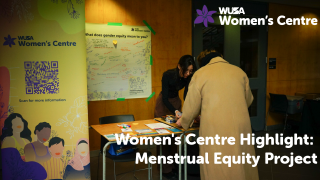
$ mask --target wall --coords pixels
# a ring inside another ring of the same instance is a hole
[[[267,112],[269,107],[269,93],[293,95],[297,92],[304,92],[311,93],[320,92],[320,65],[319,61],[320,53],[320,10],[318,9],[307,8],[275,4],[269,4],[269,17],[274,18],[274,23],[279,15],[284,15],[291,18],[299,18],[303,16],[306,18],[318,18],[318,25],[314,26],[313,25],[287,26],[276,25],[277,23],[269,27],[268,38],[268,58],[277,58],[277,64],[276,69],[267,69]],[[283,117],[276,115],[271,115],[267,121],[267,125],[283,124]]]
[[[123,114],[133,114],[136,120],[141,120],[152,119],[154,116],[155,101],[161,91],[161,80],[163,72],[169,69],[175,68],[181,56],[192,53],[192,35],[191,4],[191,0],[115,0],[85,0],[85,15],[87,23],[100,23],[117,22],[126,25],[130,25],[145,26],[142,20],[146,20],[151,27],[155,30],[156,35],[152,35],[152,54],[153,58],[152,75],[152,90],[156,95],[147,103],[146,98],[142,99],[131,99],[123,101],[94,101],[89,103],[88,107],[89,125],[99,124],[99,117]],[[91,128],[89,132],[90,140],[90,151],[100,149],[100,136]],[[180,91],[180,96],[182,100],[183,91]]]

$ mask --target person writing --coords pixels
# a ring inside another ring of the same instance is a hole
[[[185,98],[188,90],[188,86],[191,79],[192,75],[196,68],[195,64],[194,59],[191,55],[183,55],[180,59],[178,64],[176,68],[167,71],[163,73],[162,82],[162,90],[156,100],[156,104],[155,108],[154,117],[157,118],[168,115],[175,115],[179,117],[180,112],[182,103],[179,97],[179,91],[185,87],[184,94],[184,98]],[[177,174],[173,173],[173,164],[163,164],[163,175],[168,179],[176,179]],[[167,156],[176,154],[176,146],[163,145],[163,155]],[[157,151],[160,152],[159,146],[157,146]]]
[[[185,98],[188,90],[188,86],[191,79],[193,73],[196,67],[193,57],[190,55],[185,55],[181,57],[177,66],[175,69],[171,69],[163,73],[162,82],[162,90],[157,99],[156,98],[156,103],[154,116],[156,118],[167,115],[176,115],[180,113],[181,109],[181,100],[178,95],[179,91],[185,87],[184,94],[184,98]]]
[[[253,167],[249,164],[233,164],[230,168],[225,164],[215,164],[214,153],[219,151],[225,156],[241,156],[243,152],[255,156],[255,150],[253,145],[240,145],[240,137],[241,133],[245,134],[252,133],[251,128],[251,124],[248,109],[254,99],[249,86],[249,80],[246,74],[238,67],[230,64],[220,56],[213,58],[204,66],[199,69],[193,76],[188,89],[188,93],[184,104],[182,117],[177,121],[177,125],[181,126],[185,129],[188,129],[194,118],[198,116],[201,110],[201,121],[200,125],[199,136],[204,137],[213,137],[216,135],[227,137],[234,137],[236,140],[234,145],[224,144],[226,145],[200,145],[200,155],[204,156],[206,152],[209,154],[209,164],[200,164],[200,170],[201,179],[222,180],[259,180],[257,167]]]

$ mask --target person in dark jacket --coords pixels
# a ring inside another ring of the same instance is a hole
[[[181,100],[179,97],[179,91],[185,87],[184,94],[184,98],[185,98],[188,90],[188,86],[191,79],[193,73],[196,69],[194,58],[190,55],[185,55],[181,57],[177,66],[175,69],[171,69],[163,73],[162,82],[162,90],[158,97],[157,96],[155,108],[154,117],[157,118],[168,115],[174,115],[180,117],[181,106],[182,104]],[[163,175],[168,179],[176,179],[177,174],[173,173],[173,169],[174,165],[172,164],[163,164]],[[162,145],[163,152],[162,150],[164,156],[174,155],[177,151],[177,146]],[[157,146],[158,152],[160,151],[159,146]]]
[[[162,82],[162,90],[158,97],[156,101],[155,111],[154,116],[156,118],[167,115],[178,115],[181,110],[181,100],[179,97],[179,91],[185,87],[184,94],[184,98],[185,98],[188,90],[188,86],[191,79],[192,75],[196,68],[194,60],[191,55],[185,55],[181,57],[177,66],[175,69],[171,69],[163,73]]]

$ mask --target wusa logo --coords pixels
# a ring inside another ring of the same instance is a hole
[[[68,46],[73,47],[71,46],[76,46],[76,42],[64,41],[51,41],[53,42],[47,41],[34,41],[34,40],[33,36],[18,36],[18,44],[20,46],[56,46]],[[12,45],[16,45],[14,41],[16,38],[12,38],[9,34],[8,37],[4,37],[5,41],[3,44],[4,46],[8,44],[11,49]]]
[[[194,24],[198,24],[203,22],[204,26],[207,27],[208,25],[208,20],[210,23],[214,23],[214,21],[212,17],[210,16],[215,13],[217,12],[215,11],[209,11],[208,13],[208,10],[206,6],[207,5],[204,5],[202,11],[198,9],[196,10],[198,15],[200,15],[195,19]]]
[[[17,38],[11,38],[11,37],[9,34],[8,37],[4,37],[5,41],[3,44],[4,45],[9,45],[11,49],[12,46],[10,45],[15,45],[14,40]]]
[[[230,14],[244,15],[245,13],[244,8],[242,7],[219,7],[219,11],[220,13],[219,18],[221,26],[222,25],[272,25],[274,24],[274,20],[273,18],[269,18],[267,14],[265,17],[256,18],[242,17],[232,18]],[[317,25],[318,23],[318,19],[316,18],[306,18],[302,15],[301,18],[287,18],[283,15],[279,15],[277,19],[277,24],[280,25]],[[199,16],[195,19],[194,24],[198,24],[203,22],[204,26],[208,28],[208,22],[213,23],[215,22],[211,16],[213,14],[217,12],[215,11],[210,11],[208,12],[206,5],[204,5],[202,11],[198,9],[196,11]]]

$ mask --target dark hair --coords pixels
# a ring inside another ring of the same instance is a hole
[[[81,140],[78,144],[78,145],[82,143],[84,143],[88,144],[85,140]]]
[[[185,55],[181,57],[178,64],[179,64],[182,70],[182,74],[186,74],[185,73],[188,69],[188,68],[191,64],[193,67],[193,71],[197,70],[196,69],[196,66],[194,60],[194,58],[190,55]],[[179,72],[178,66],[177,68],[178,72]]]
[[[50,139],[49,143],[49,147],[53,146],[51,145],[59,144],[61,141],[63,146],[64,146],[64,140],[62,138],[56,137],[52,137],[54,138]]]
[[[211,59],[220,56],[218,57],[222,57],[222,54],[217,51],[216,51],[214,47],[211,47],[201,52],[197,58],[197,60],[199,64],[200,68],[208,64],[211,60]]]
[[[20,114],[16,113],[11,113],[4,122],[4,126],[2,130],[1,141],[3,141],[5,137],[12,136],[13,134],[12,124],[12,120],[16,118],[17,117],[21,118],[21,119],[24,124],[24,128],[22,132],[20,133],[20,137],[29,140],[31,143],[32,139],[31,136],[31,132],[29,128],[28,127],[28,123]]]
[[[45,122],[42,122],[40,123],[35,127],[34,134],[36,134],[36,130],[40,131],[44,128],[50,128],[51,130],[51,125],[49,123]]]
[[[217,50],[215,47],[211,46],[207,48],[206,51],[210,52],[214,51],[218,51]]]
[[[215,52],[219,54],[222,54],[218,52],[217,51],[212,45],[211,47],[207,48],[198,55],[197,60],[200,66],[201,62],[201,60],[207,55],[213,52]]]

